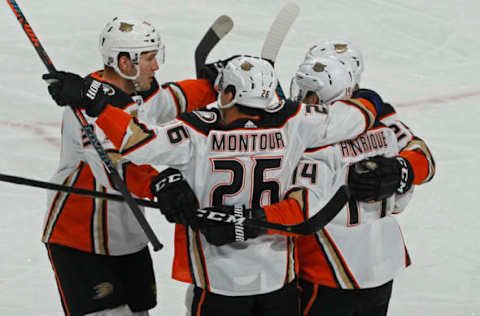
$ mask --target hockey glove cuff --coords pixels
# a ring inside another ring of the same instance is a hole
[[[151,183],[150,188],[162,214],[166,217],[167,221],[174,223],[190,226],[194,229],[198,229],[198,221],[196,217],[197,203],[195,194],[187,182],[185,181],[181,172],[176,169],[169,168],[156,175]]]
[[[243,206],[220,205],[220,206],[199,209],[197,215],[200,219],[200,230],[203,234],[209,243],[216,246],[220,246],[234,242],[243,241],[254,238],[267,233],[267,229],[265,229],[249,226],[244,224],[244,220],[247,219],[266,220],[265,212],[263,208],[247,209]]]

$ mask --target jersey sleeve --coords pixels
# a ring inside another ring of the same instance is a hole
[[[411,129],[398,118],[398,114],[390,104],[385,103],[379,118],[382,123],[383,123],[393,130],[397,138],[400,151],[399,155],[403,157],[409,161],[414,172],[413,184],[418,185],[428,182],[432,179],[435,174],[435,162],[431,152],[425,141],[413,133]]]
[[[69,108],[64,111],[62,134],[62,141],[65,142],[69,141],[74,146],[69,146],[69,151],[73,150],[77,152],[66,152],[62,151],[61,155],[71,155],[73,161],[76,156],[88,164],[96,180],[97,184],[104,186],[111,189],[114,189],[113,185],[105,168],[101,159],[85,133],[83,131],[81,127],[70,108]],[[112,144],[106,139],[100,131],[96,136],[102,146],[108,151],[109,148],[112,148]],[[89,117],[85,115],[87,122],[92,123],[92,121]]]
[[[184,104],[181,111],[177,114],[184,112],[190,112],[196,109],[202,108],[211,103],[216,101],[216,93],[210,84],[207,79],[198,79],[194,80],[185,80],[171,84],[170,85],[170,89],[176,89],[177,93],[183,95],[182,99],[185,100]]]
[[[189,128],[184,122],[176,119],[162,125],[151,127],[143,124],[129,114],[121,110],[108,105],[101,115],[97,118],[96,123],[98,127],[102,130],[122,156],[138,165],[150,164],[155,165],[167,165],[175,168],[182,169],[184,165],[190,161],[193,151]]]
[[[305,141],[308,148],[325,146],[331,144],[344,140],[355,138],[369,128],[373,126],[376,116],[376,111],[374,105],[367,100],[362,98],[337,101],[330,106],[312,105],[303,105],[303,121],[306,126],[302,128],[301,137]]]
[[[207,79],[190,79],[181,81],[164,83],[152,96],[145,100],[145,104],[139,108],[139,118],[144,121],[156,124],[161,124],[169,121],[173,119],[183,112],[189,112],[196,109],[204,107],[216,100],[216,92],[211,86]]]
[[[152,181],[159,172],[156,169],[149,165],[137,165],[128,161],[122,164],[122,168],[123,178],[129,190],[134,194],[139,197],[153,199],[152,193],[150,189],[150,185]]]

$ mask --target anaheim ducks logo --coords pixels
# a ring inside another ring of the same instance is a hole
[[[196,110],[191,112],[196,115],[200,120],[208,124],[210,124],[216,121],[217,119],[217,114],[213,112],[202,111],[198,111]]]
[[[313,70],[316,72],[321,72],[325,71],[326,65],[323,64],[319,62],[318,62],[313,65]]]
[[[95,286],[93,289],[94,290],[96,294],[93,297],[94,300],[101,299],[112,294],[114,289],[113,284],[109,282],[104,282]]]
[[[123,32],[131,32],[133,29],[134,24],[133,26],[133,24],[125,23],[126,22],[121,22],[120,25],[119,30]]]
[[[336,43],[338,44],[334,44],[334,48],[337,53],[343,53],[347,51],[348,49],[348,45],[346,44],[340,44]]]
[[[249,71],[254,67],[250,62],[246,61],[242,63],[240,67],[241,69],[245,71]]]
[[[114,88],[107,84],[103,83],[102,84],[102,88],[105,95],[112,96],[116,93],[115,92]]]

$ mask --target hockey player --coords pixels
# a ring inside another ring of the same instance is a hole
[[[279,201],[280,196],[288,185],[290,177],[304,150],[357,136],[373,123],[377,106],[381,105],[381,98],[373,92],[360,98],[331,106],[328,117],[320,106],[308,106],[295,102],[279,102],[274,92],[277,82],[275,72],[269,63],[258,58],[241,56],[229,61],[220,74],[218,82],[220,90],[217,107],[181,114],[177,119],[159,126],[139,124],[132,116],[107,104],[100,89],[94,99],[85,101],[87,115],[98,116],[96,123],[101,130],[99,137],[106,135],[125,158],[137,164],[163,164],[180,169],[197,196],[201,207],[225,204],[241,204],[249,208],[237,210],[246,216],[277,221],[283,216],[303,216],[296,202],[292,203],[294,211],[260,206]],[[190,227],[181,229],[177,225],[173,277],[178,280],[191,283],[191,313],[197,315],[296,315],[298,311],[296,285],[296,265],[292,240],[282,235],[259,235],[266,232],[248,228],[238,236],[241,241],[231,245],[215,246],[215,236],[206,236]],[[257,214],[252,209],[261,210]]]
[[[410,186],[423,184],[431,180],[435,172],[434,160],[426,144],[399,120],[393,107],[385,102],[374,127],[356,139],[324,148],[311,148],[307,150],[294,177],[295,185],[309,188],[308,204],[312,210],[321,207],[338,186],[348,183],[354,197],[336,218],[323,229],[313,236],[302,236],[296,240],[299,251],[302,316],[351,316],[355,315],[384,316],[387,312],[392,289],[393,278],[411,263],[398,223],[392,215],[402,211],[405,207],[413,190]],[[328,84],[332,78],[327,78],[325,73],[313,71],[312,67],[306,71],[313,62],[326,56],[334,56],[352,65],[353,83],[357,88],[363,68],[363,59],[360,51],[346,41],[328,41],[310,49],[292,82],[293,90],[299,92],[295,97],[311,102],[319,103],[338,93],[342,93],[352,85],[347,76],[333,76],[333,84]],[[361,159],[372,157],[368,160]]]
[[[46,245],[57,283],[63,308],[66,315],[148,315],[148,310],[156,305],[156,288],[151,258],[147,245],[148,240],[126,204],[113,201],[108,201],[59,192],[48,196],[48,209],[45,218],[42,240]],[[164,45],[157,30],[150,24],[140,20],[115,18],[108,23],[100,34],[99,47],[105,66],[103,70],[91,74],[84,79],[71,73],[60,72],[44,75],[44,79],[54,82],[49,85],[49,91],[57,103],[63,104],[82,105],[80,90],[87,96],[100,88],[104,94],[106,102],[120,110],[138,117],[139,121],[151,121],[157,123],[168,121],[187,110],[213,102],[215,97],[207,80],[187,80],[160,86],[154,76],[164,60]],[[86,137],[70,108],[66,108],[63,114],[62,129],[62,145],[59,167],[52,179],[56,183],[113,193],[117,192],[112,185],[99,157]],[[119,170],[132,192],[144,192],[146,184],[136,179],[144,177],[155,177],[159,181],[169,174],[160,174],[150,166],[140,166],[129,163],[119,164]],[[105,140],[101,143],[114,158],[120,156],[109,142]],[[170,221],[179,221],[174,214],[165,214]],[[150,198],[155,193],[149,192]],[[193,198],[185,195],[184,199]],[[83,87],[91,88],[90,92]]]
[[[342,185],[349,184],[354,198],[331,223],[314,235],[298,238],[296,244],[299,251],[302,315],[320,315],[324,316],[343,315],[386,315],[392,288],[392,278],[409,264],[409,259],[399,226],[392,214],[402,211],[410,199],[413,190],[412,185],[428,181],[433,174],[426,176],[423,169],[435,166],[427,146],[412,134],[398,135],[397,123],[383,119],[390,127],[377,120],[374,126],[354,140],[346,141],[330,146],[307,149],[293,176],[293,187],[286,196],[286,200],[273,205],[277,206],[292,198],[297,198],[307,218],[313,215],[326,204],[335,191]],[[361,73],[354,73],[348,60],[325,55],[307,57],[293,78],[291,88],[294,97],[305,102],[326,105],[350,95]],[[217,244],[227,244],[236,240],[234,225],[222,224],[212,224],[203,228],[204,234],[216,239]],[[216,206],[215,211],[229,213],[233,211],[230,206]],[[418,151],[411,149],[414,144],[420,145]],[[297,224],[298,219],[284,223]]]

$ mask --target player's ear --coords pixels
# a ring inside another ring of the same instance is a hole
[[[319,103],[319,99],[316,93],[309,91],[303,101],[303,103],[308,104],[317,104]]]
[[[231,103],[234,97],[234,93],[233,92],[226,89],[221,92],[220,100],[223,105],[229,104]]]

